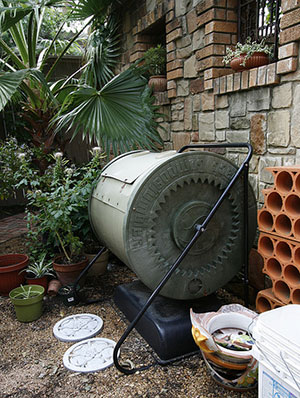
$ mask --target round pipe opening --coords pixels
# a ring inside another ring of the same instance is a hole
[[[273,218],[272,214],[268,211],[266,210],[264,210],[259,213],[258,222],[260,227],[265,230],[271,231],[273,228]]]
[[[293,228],[294,233],[295,237],[299,239],[300,237],[300,219],[297,219],[299,220],[295,221]]]
[[[289,285],[296,286],[300,284],[300,273],[298,269],[298,268],[291,264],[289,264],[284,268],[284,272],[283,272],[285,280],[287,281]]]
[[[292,293],[291,299],[293,304],[300,304],[300,289],[295,289]]]
[[[291,260],[292,253],[291,252],[291,248],[288,243],[284,242],[285,241],[281,241],[276,245],[275,252],[276,256],[281,260],[286,262]]]
[[[292,194],[288,196],[287,196],[285,200],[285,208],[288,214],[289,214],[296,217],[300,215],[300,200],[299,196]]]
[[[290,192],[293,186],[293,180],[292,176],[289,172],[285,171],[281,171],[280,173],[279,171],[275,178],[275,185],[277,189],[281,192],[286,193]]]
[[[285,214],[281,214],[277,216],[275,220],[275,228],[278,233],[282,235],[286,235],[288,236],[291,234],[292,230],[292,225],[291,221],[288,216],[285,215]]]
[[[279,280],[275,282],[273,286],[274,291],[274,295],[280,300],[284,303],[288,303],[290,300],[290,289],[288,285],[284,281],[280,280]]]
[[[294,254],[294,261],[297,266],[300,266],[300,247],[299,247],[295,249]]]
[[[276,259],[275,258],[271,258],[267,260],[266,265],[266,271],[269,276],[273,279],[279,278],[281,276],[282,270],[280,262]]]
[[[295,179],[295,189],[297,193],[300,193],[300,175],[299,173]]]
[[[264,236],[260,239],[259,244],[259,250],[263,255],[268,256],[272,255],[273,253],[274,248],[272,240],[269,237],[265,236]]]
[[[269,194],[266,199],[266,204],[268,208],[274,212],[278,212],[281,210],[282,206],[282,200],[281,195],[277,192],[274,191]]]
[[[272,308],[270,301],[265,297],[261,296],[257,298],[256,307],[257,311],[260,313],[273,309]]]

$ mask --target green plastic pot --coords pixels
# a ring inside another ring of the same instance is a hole
[[[18,287],[9,292],[9,296],[11,300],[14,305],[15,310],[17,319],[21,322],[31,322],[38,319],[42,314],[42,308],[44,292],[45,291],[44,287],[36,285],[27,285],[22,287]],[[24,298],[20,298],[20,293],[22,293],[24,288],[27,292],[31,287],[31,292],[35,293],[34,297]]]

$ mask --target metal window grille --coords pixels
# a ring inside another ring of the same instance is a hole
[[[279,28],[281,13],[281,0],[240,0],[238,7],[238,41],[244,43],[248,37],[259,42],[264,39],[269,44],[274,44],[274,58],[277,59]]]

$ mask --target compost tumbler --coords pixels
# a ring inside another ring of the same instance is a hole
[[[89,208],[90,221],[98,239],[129,267],[148,288],[154,290],[172,264],[181,253],[194,234],[196,224],[201,224],[237,170],[237,166],[223,156],[212,152],[194,151],[179,153],[175,151],[156,153],[145,151],[133,151],[117,157],[104,168],[90,199]],[[196,299],[208,295],[223,286],[235,276],[243,264],[243,178],[239,178],[209,223],[206,230],[200,237],[163,288],[159,294],[169,298],[185,300]],[[249,224],[248,243],[251,248],[256,232],[256,199],[249,184],[248,197],[248,206]]]

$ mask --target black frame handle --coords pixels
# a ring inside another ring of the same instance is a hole
[[[248,152],[246,157],[242,164],[238,169],[225,189],[201,225],[196,223],[194,236],[192,238],[167,272],[150,296],[145,304],[127,328],[117,343],[114,349],[113,356],[114,364],[119,371],[127,375],[140,371],[148,369],[149,365],[142,366],[138,368],[128,369],[120,365],[118,358],[118,354],[121,346],[130,333],[134,328],[145,312],[179,265],[183,260],[199,237],[205,232],[207,226],[213,216],[222,203],[231,188],[243,172],[244,176],[244,190],[244,226],[243,230],[244,246],[244,276],[243,280],[244,284],[244,298],[245,304],[248,308],[249,295],[248,288],[248,205],[248,180],[249,162],[252,156],[253,149],[249,143],[230,143],[226,144],[199,144],[183,146],[177,153],[182,153],[188,149],[207,148],[247,148]]]

